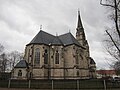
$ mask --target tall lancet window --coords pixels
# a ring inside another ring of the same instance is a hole
[[[44,64],[48,64],[48,52],[46,48],[44,55]]]
[[[79,78],[79,71],[76,72],[78,73],[76,73]]]
[[[60,52],[56,51],[55,56],[55,64],[59,64],[59,53]]]
[[[79,64],[79,60],[78,55],[79,57],[78,50],[76,50],[76,55],[75,60],[76,58],[76,64]]]
[[[40,65],[40,50],[41,49],[37,48],[35,50],[35,56],[34,65],[37,66],[35,65]]]
[[[30,63],[30,48],[28,51],[28,63]]]

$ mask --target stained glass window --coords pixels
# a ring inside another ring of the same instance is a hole
[[[56,51],[55,56],[55,64],[59,64],[59,53],[60,52]]]
[[[37,48],[35,50],[35,56],[34,65],[40,65],[40,50],[41,49]]]
[[[46,48],[44,55],[44,64],[48,64],[48,52]]]

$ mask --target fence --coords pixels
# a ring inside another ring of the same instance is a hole
[[[97,80],[98,79],[94,80],[0,80],[0,87],[2,87],[7,88],[5,87],[12,88],[29,88],[40,89],[44,90],[42,89],[55,90],[59,90],[57,89],[62,90],[60,89],[65,90],[63,89],[68,90],[66,89],[71,90],[84,90],[88,89],[91,90],[89,89],[94,90],[110,90],[117,89],[119,90],[120,88],[120,82],[116,82],[101,80]]]
[[[9,78],[11,77],[11,73],[5,72],[0,72],[0,80],[10,79]]]

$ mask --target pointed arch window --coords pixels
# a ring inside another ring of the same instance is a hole
[[[60,52],[56,51],[55,56],[55,64],[59,64],[59,53]]]
[[[76,73],[79,78],[80,73],[79,75],[79,71],[76,72],[78,73]]]
[[[78,54],[77,56],[76,54],[76,64],[79,64]]]
[[[44,64],[48,64],[48,52],[46,48],[44,55]]]
[[[37,48],[35,50],[35,56],[34,65],[40,65],[40,50],[41,49]]]
[[[76,58],[76,64],[79,64],[79,60],[78,55],[79,57],[78,50],[76,50],[76,55],[75,60]]]
[[[28,63],[30,63],[30,48],[28,51]]]

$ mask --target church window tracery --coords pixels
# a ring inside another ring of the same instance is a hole
[[[46,48],[44,55],[44,64],[48,64],[48,52]]]
[[[77,71],[77,76],[79,76],[79,71]]]
[[[78,55],[79,57],[78,50],[76,50],[76,59],[75,57],[76,61],[76,64],[79,64],[79,60]]]
[[[30,48],[28,51],[28,63],[30,63]]]
[[[41,49],[37,48],[35,50],[35,56],[34,65],[39,65],[40,63],[40,50]]]
[[[56,51],[55,56],[55,64],[59,64],[59,53],[60,52]]]

